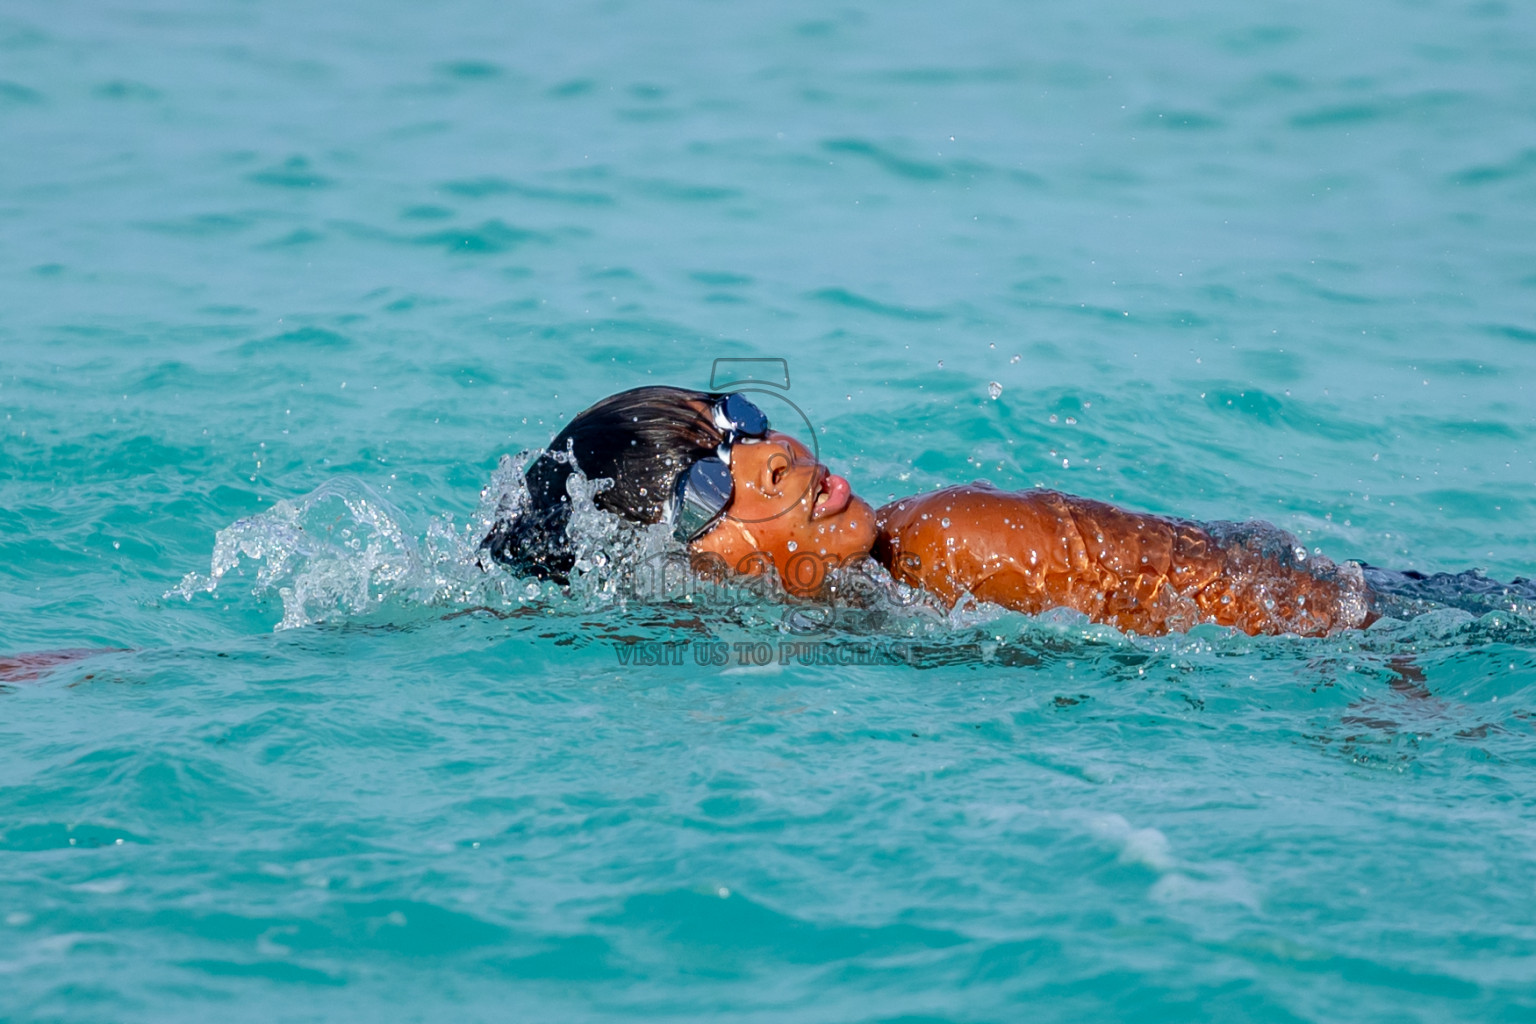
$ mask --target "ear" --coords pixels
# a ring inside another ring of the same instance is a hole
[[[777,497],[781,495],[781,485],[774,478],[780,470],[787,471],[793,467],[793,461],[788,454],[778,446],[774,446],[762,460],[757,472],[758,478],[755,483],[759,492],[766,496]]]

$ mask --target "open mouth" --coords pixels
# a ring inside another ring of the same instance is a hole
[[[851,488],[845,478],[823,470],[814,498],[811,518],[814,520],[838,514],[846,508],[851,496]]]

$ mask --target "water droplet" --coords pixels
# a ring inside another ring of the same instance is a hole
[[[988,393],[991,399],[995,400],[999,399],[1004,390],[1000,382],[990,381],[987,387]]]
[[[791,552],[795,552],[798,547],[797,542],[793,540],[789,540],[787,544],[787,549]]]
[[[937,360],[937,367],[941,369],[943,368],[944,364],[943,360]]]
[[[948,528],[951,524],[951,520],[946,517],[940,519],[941,527]]]

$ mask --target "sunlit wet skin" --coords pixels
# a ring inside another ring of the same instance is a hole
[[[1291,633],[1318,636],[1370,622],[1358,592],[1350,595],[1340,583],[1240,545],[1221,543],[1199,523],[1128,511],[1104,503],[1047,490],[1007,492],[980,485],[959,486],[902,499],[875,511],[793,437],[775,432],[763,440],[739,442],[732,450],[733,498],[725,516],[691,547],[696,556],[717,557],[737,573],[777,572],[789,593],[812,597],[821,592],[829,568],[869,553],[902,582],[930,591],[951,606],[965,595],[1027,613],[1067,607],[1126,631],[1157,635],[1211,622],[1253,634]]]
[[[1031,614],[1063,606],[1127,631],[1156,635],[1209,622],[1257,634],[1293,633],[1316,636],[1369,623],[1370,615],[1344,585],[1237,545],[1223,546],[1198,523],[1131,512],[1100,502],[1046,490],[1010,492],[976,485],[954,487],[897,501],[878,509],[874,556],[900,581],[929,590],[952,604],[964,594]]]
[[[737,442],[730,451],[734,492],[725,516],[691,546],[694,555],[717,556],[737,572],[756,574],[776,569],[788,592],[805,597],[820,593],[828,568],[869,552],[875,537],[875,518],[871,505],[852,493],[847,481],[820,464],[804,444],[786,434],[774,432],[762,440]]]

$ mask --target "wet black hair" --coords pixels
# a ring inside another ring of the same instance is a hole
[[[725,437],[713,421],[712,408],[719,394],[666,386],[644,386],[608,396],[574,417],[524,473],[530,497],[527,508],[495,523],[481,545],[494,559],[520,574],[567,583],[575,558],[567,532],[572,506],[565,485],[576,467],[589,479],[610,478],[613,484],[594,496],[594,505],[634,523],[648,525],[661,521],[673,496],[679,475],[700,459],[713,454]],[[574,465],[553,453],[567,453]]]

